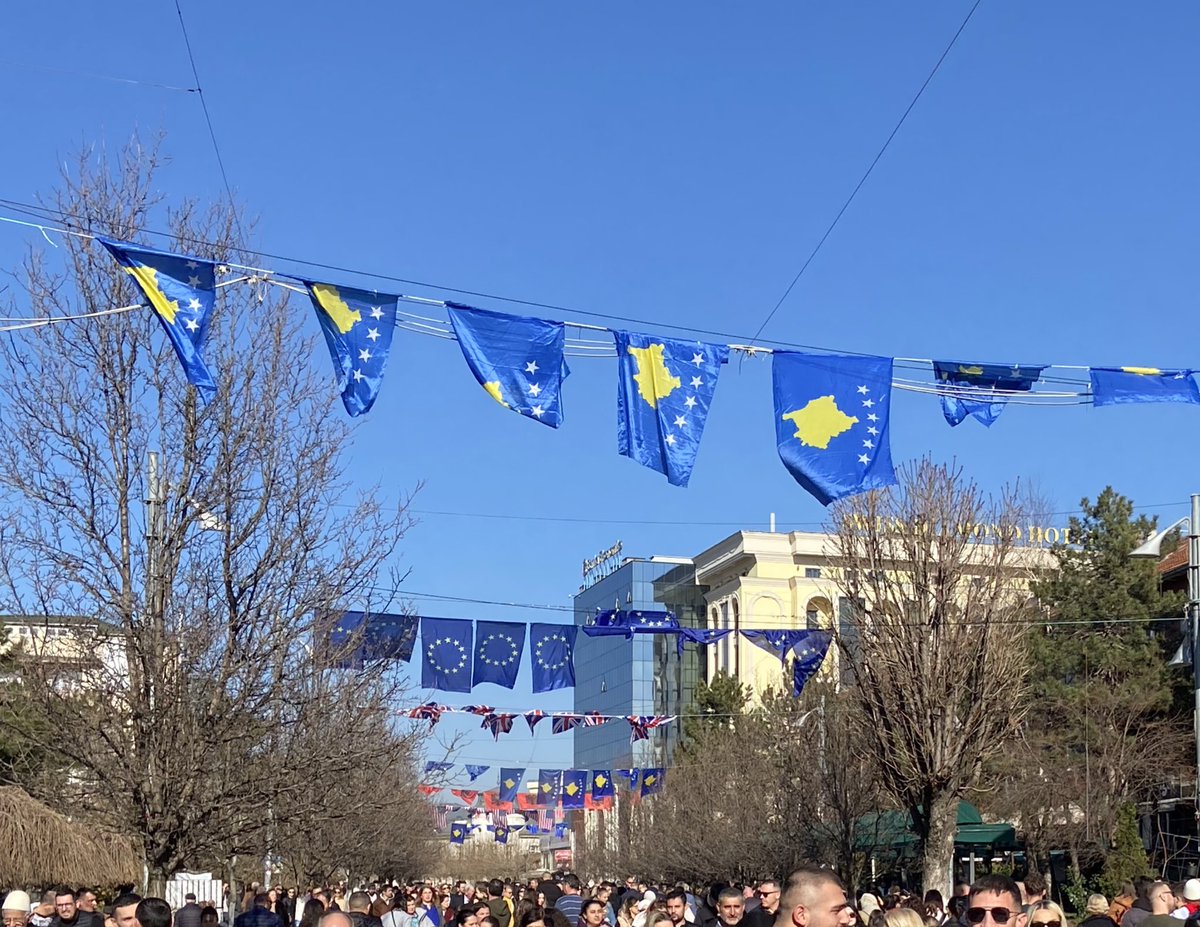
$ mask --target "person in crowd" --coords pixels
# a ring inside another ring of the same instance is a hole
[[[1044,899],[1033,904],[1028,911],[1028,927],[1071,927],[1063,909],[1055,902]]]
[[[332,906],[326,909],[318,923],[318,927],[352,927],[348,914]]]
[[[1027,918],[1022,905],[1021,889],[1014,880],[1006,876],[990,874],[977,879],[971,887],[966,914],[967,923],[973,927],[1026,927]]]
[[[253,905],[250,909],[238,915],[234,921],[234,927],[284,927],[280,923],[278,916],[270,910],[271,900],[268,892],[260,892],[255,895]]]
[[[879,899],[873,892],[865,892],[860,895],[858,906],[858,914],[859,920],[862,925],[868,925],[871,919],[871,915],[877,911],[881,911],[882,907]]]
[[[537,890],[544,896],[545,900],[542,906],[554,906],[562,893],[561,889],[552,877],[551,872],[544,872],[542,877],[537,884]]]
[[[176,927],[200,927],[200,920],[201,910],[194,892],[187,892],[184,897],[185,904],[175,912],[174,922]]]
[[[201,908],[200,921],[201,927],[218,927],[220,919],[217,909],[210,904],[207,904]]]
[[[931,889],[925,892],[923,899],[926,917],[931,918],[939,925],[943,924],[946,918],[945,904],[941,893],[935,889]]]
[[[31,900],[27,891],[15,890],[7,893],[0,905],[0,917],[3,921],[3,927],[26,927],[31,907]]]
[[[499,879],[492,879],[487,885],[487,901],[486,906],[489,916],[495,919],[499,927],[512,927],[512,913],[504,898],[505,886]]]
[[[420,916],[417,912],[417,900],[415,896],[398,890],[393,896],[393,909],[381,918],[382,927],[419,927]]]
[[[615,886],[611,881],[606,880],[599,883],[594,892],[593,897],[604,905],[604,923],[610,927],[616,927],[616,911],[611,903]]]
[[[354,891],[348,897],[347,902],[349,916],[353,927],[382,927],[380,919],[371,914],[372,901],[368,893],[364,891]]]
[[[76,891],[70,887],[62,886],[54,890],[54,903],[55,913],[50,923],[52,927],[101,927],[95,914],[83,912],[78,908]]]
[[[138,903],[135,910],[137,923],[141,927],[172,927],[172,909],[166,900],[158,897],[145,897]]]
[[[554,908],[562,913],[571,927],[575,927],[582,911],[582,884],[578,876],[573,873],[567,873],[561,878],[561,895],[554,903]]]
[[[101,927],[104,919],[102,913],[96,910],[97,904],[97,897],[94,891],[86,887],[80,887],[76,892],[76,903],[77,907],[80,911],[92,916],[92,923],[93,927]]]
[[[655,910],[650,912],[645,922],[645,927],[670,927],[670,920],[665,911],[659,910]]]
[[[848,901],[844,886],[833,871],[813,866],[804,866],[795,870],[789,875],[782,888],[780,907],[776,922],[777,927],[853,927],[856,917],[853,907]]]
[[[757,904],[753,909],[747,908],[743,916],[742,923],[746,927],[773,927],[778,910],[781,893],[780,883],[772,878],[759,881],[756,893]]]
[[[630,894],[624,895],[617,914],[617,927],[632,927],[637,914],[637,907],[640,901],[636,895]]]
[[[521,913],[517,921],[517,927],[548,927],[546,920],[546,912],[542,907],[528,907]]]
[[[717,898],[718,927],[736,927],[741,923],[744,913],[744,901],[741,892],[734,888],[728,887],[720,892]]]
[[[668,892],[665,896],[664,903],[664,908],[672,927],[683,927],[692,923],[692,915],[687,902],[686,891],[677,888]]]
[[[1079,927],[1116,927],[1116,923],[1109,915],[1109,902],[1103,894],[1090,894],[1087,899],[1085,905],[1085,919],[1079,923]]]
[[[453,888],[450,894],[450,906],[456,911],[462,908],[467,900],[465,892],[466,884],[463,880],[459,880],[454,883]]]
[[[318,927],[318,923],[325,910],[325,906],[322,900],[315,895],[306,900],[302,910],[299,927]]]
[[[1168,882],[1156,881],[1151,886],[1147,894],[1150,905],[1150,913],[1138,921],[1140,927],[1179,927],[1178,919],[1171,916],[1171,912],[1178,906],[1173,892]]]
[[[1138,927],[1141,921],[1150,915],[1152,907],[1150,896],[1156,883],[1153,879],[1145,878],[1140,878],[1133,881],[1133,893],[1134,899],[1119,921],[1122,927]]]
[[[886,912],[884,916],[886,927],[925,927],[923,917],[911,907],[900,905]]]
[[[636,910],[637,912],[633,922],[634,927],[645,927],[645,923],[654,912],[659,910],[657,896],[655,892],[647,888],[644,892],[641,900],[638,902]]]
[[[950,900],[947,907],[947,912],[946,927],[967,927],[965,915],[968,904],[968,896],[955,894]]]
[[[583,902],[581,910],[580,927],[603,927],[605,920],[605,904],[597,898],[593,897]]]
[[[420,916],[419,927],[442,927],[443,922],[442,915],[442,901],[437,895],[431,885],[426,884],[420,887],[418,899],[417,912]]]
[[[1048,887],[1044,876],[1036,870],[1030,870],[1026,875],[1023,884],[1027,908],[1031,909],[1035,905],[1047,899],[1047,893]]]
[[[565,915],[557,907],[550,907],[545,909],[547,922],[547,927],[578,927],[577,922],[574,924],[570,923]]]
[[[1176,899],[1178,906],[1173,913],[1176,918],[1188,919],[1200,912],[1200,879],[1192,878],[1186,881],[1181,889],[1180,896]]]
[[[118,896],[113,903],[113,919],[118,927],[138,927],[136,908],[142,899],[138,894],[128,893]]]
[[[468,905],[462,908],[454,915],[452,923],[454,927],[478,927],[478,909]]]

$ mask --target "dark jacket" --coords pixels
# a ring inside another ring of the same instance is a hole
[[[174,927],[200,927],[201,919],[201,910],[199,905],[195,902],[189,902],[176,911],[173,918],[173,923]]]
[[[752,910],[746,912],[738,927],[745,927],[773,927],[775,920],[775,915],[767,912],[760,905]]]
[[[382,927],[381,919],[370,914],[359,912],[349,912],[348,916],[352,923],[353,927]]]
[[[75,918],[70,921],[66,921],[57,915],[52,918],[50,922],[50,927],[103,927],[104,923],[104,919],[102,915],[97,912],[89,912],[77,910]]]
[[[239,915],[234,919],[234,927],[282,927],[279,917],[267,908],[255,906]]]
[[[1078,927],[1116,927],[1115,922],[1106,915],[1091,916],[1079,923]]]

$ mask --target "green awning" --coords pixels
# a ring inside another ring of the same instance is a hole
[[[858,819],[856,826],[856,842],[860,849],[887,849],[901,851],[916,845],[917,839],[908,813],[901,811],[886,811],[867,814]],[[985,824],[977,808],[968,802],[959,802],[956,823],[956,845],[964,847],[990,847],[994,849],[1012,849],[1017,847],[1015,829],[1009,823]]]

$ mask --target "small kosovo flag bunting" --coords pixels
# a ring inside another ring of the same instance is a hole
[[[330,352],[339,389],[347,412],[352,416],[362,415],[370,409],[378,395],[390,352],[395,325],[398,297],[329,284],[305,281],[323,334]]]

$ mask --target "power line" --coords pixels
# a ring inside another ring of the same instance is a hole
[[[821,249],[879,162],[911,112],[927,88],[970,21],[982,0],[976,0],[973,5],[939,58],[868,167],[785,290],[750,341],[754,342],[770,322]]]
[[[233,195],[209,110],[199,77],[193,52],[179,0],[175,0],[175,6],[195,83],[195,91],[199,97],[216,158],[229,201],[235,226],[242,246],[246,247],[248,243],[240,222],[239,212]]]
[[[198,87],[182,87],[151,81],[141,80],[49,65],[38,63],[17,61],[10,59],[0,59],[0,67],[25,68],[80,77],[139,86],[146,86],[175,92],[188,93],[198,93]]]

